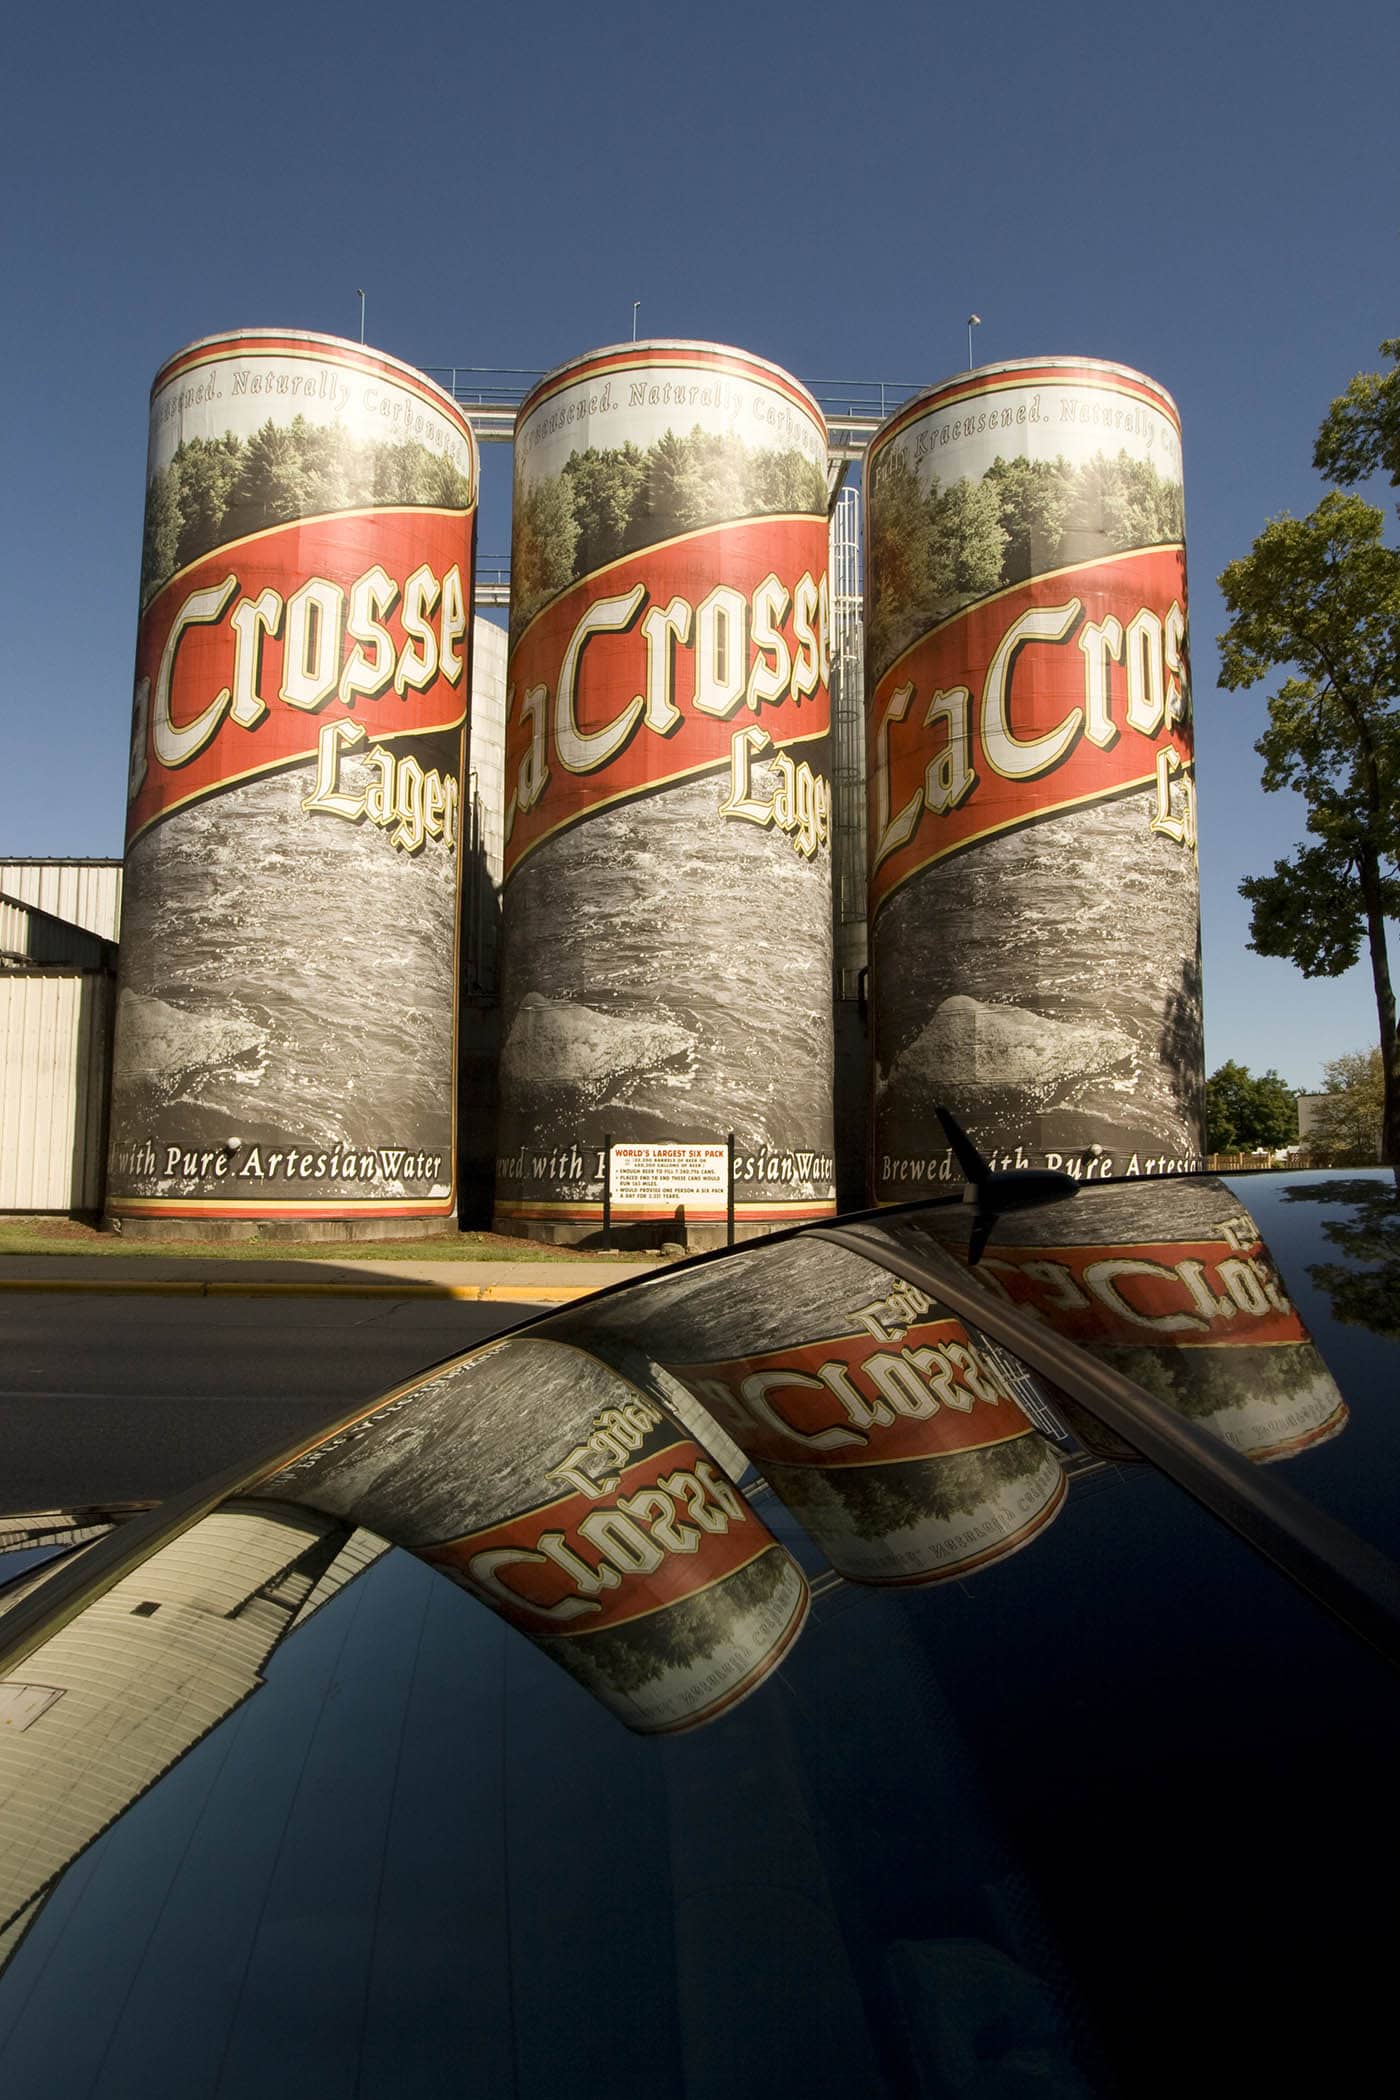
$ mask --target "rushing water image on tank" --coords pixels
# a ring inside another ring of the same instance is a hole
[[[132,1193],[197,1195],[211,1178],[208,1153],[227,1159],[226,1192],[249,1202],[298,1190],[313,1198],[352,1188],[362,1196],[407,1199],[423,1186],[441,1199],[452,1183],[452,1007],[442,996],[443,958],[453,953],[457,904],[455,857],[406,859],[377,826],[327,824],[314,858],[296,850],[296,831],[315,768],[296,767],[248,782],[175,814],[137,841],[130,854],[123,944],[148,963],[124,974],[117,1014],[119,1055],[112,1102],[111,1144]],[[384,1088],[391,1072],[396,1121],[385,1113]],[[421,1156],[429,1171],[405,1175],[405,1159]],[[170,1133],[168,1150],[158,1150],[150,1133]],[[237,978],[230,979],[229,956],[241,958]],[[232,1156],[223,1149],[231,1135],[242,1141]],[[448,738],[442,761],[456,760]],[[386,942],[374,929],[396,929]]]

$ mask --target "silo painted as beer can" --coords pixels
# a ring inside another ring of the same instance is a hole
[[[495,1218],[499,1228],[562,1241],[590,1237],[601,1225],[606,1140],[644,1149],[735,1142],[734,1197],[739,1234],[826,1214],[833,1206],[826,425],[812,396],[773,364],[714,344],[656,341],[596,351],[547,376],[523,404],[516,430],[504,864],[500,1111]],[[682,1203],[691,1239],[724,1233],[724,1201]],[[627,1216],[667,1218],[675,1211],[661,1154],[654,1189]]]
[[[176,355],[153,384],[126,849],[126,880],[111,1126],[108,1212],[120,1220],[284,1221],[292,1234],[332,1219],[354,1232],[447,1215],[455,1208],[455,1048],[462,757],[468,710],[476,450],[472,430],[453,400],[413,368],[357,344],[289,331],[249,330],[208,338]]]
[[[893,1203],[960,1177],[933,1110],[950,1106],[995,1166],[1048,1165],[1091,1178],[1168,1174],[1201,1164],[1203,1089],[1199,909],[1179,416],[1171,399],[1152,379],[1108,362],[1057,358],[988,366],[941,384],[895,412],[872,440],[865,473],[874,1198]]]

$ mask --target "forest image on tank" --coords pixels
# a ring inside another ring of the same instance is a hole
[[[869,572],[872,582],[866,641],[871,674],[878,679],[894,658],[940,621],[975,599],[1061,566],[1184,539],[1184,507],[1181,483],[1163,478],[1149,462],[1100,453],[1078,466],[1065,459],[996,458],[980,481],[966,478],[943,485],[936,477],[922,490],[916,470],[903,453],[891,447],[876,464],[869,506]]]
[[[151,478],[147,493],[141,577],[142,610],[173,573],[221,544],[274,526],[319,515],[361,508],[403,506],[466,510],[474,499],[471,481],[448,458],[416,441],[357,441],[340,424],[318,425],[299,415],[287,426],[269,421],[245,440],[231,431],[218,438],[187,438],[175,451],[168,465]]]
[[[827,495],[823,469],[797,449],[752,448],[736,436],[712,432],[697,424],[687,437],[669,429],[644,450],[634,444],[572,452],[561,473],[528,483],[517,468],[512,558],[511,634],[513,639],[551,597],[577,579],[626,554],[708,525],[762,515],[826,515]]]

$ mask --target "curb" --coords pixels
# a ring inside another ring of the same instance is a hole
[[[247,1282],[170,1279],[109,1279],[0,1278],[0,1292],[79,1292],[119,1295],[139,1294],[211,1297],[414,1297],[471,1301],[563,1303],[592,1295],[608,1286],[480,1285],[439,1285],[407,1278],[404,1282],[308,1283],[278,1281]]]

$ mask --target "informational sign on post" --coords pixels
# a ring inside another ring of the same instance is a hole
[[[614,1143],[610,1149],[609,1195],[612,1211],[640,1210],[651,1216],[681,1208],[724,1219],[728,1197],[729,1152],[726,1143],[670,1144]]]

